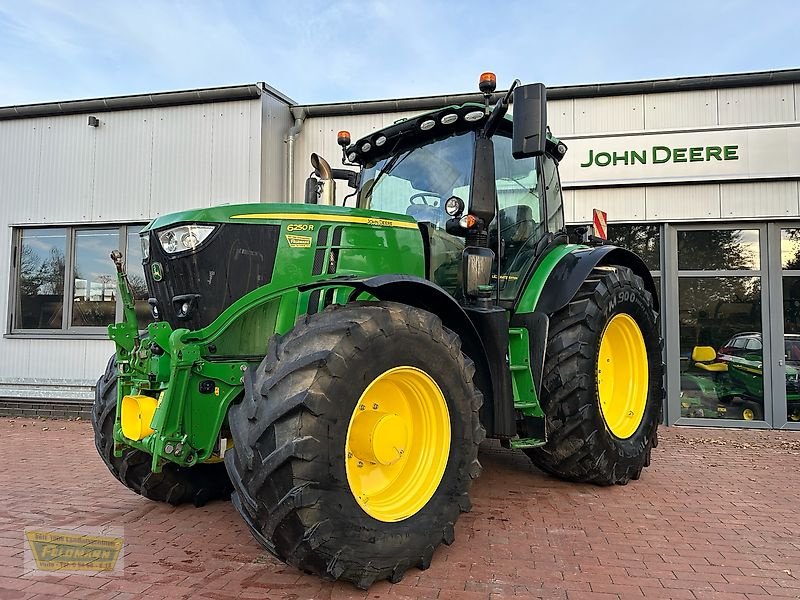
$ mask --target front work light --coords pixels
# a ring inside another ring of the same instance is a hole
[[[215,229],[216,227],[212,225],[198,225],[190,224],[188,225],[181,225],[159,232],[158,237],[162,247],[167,253],[172,254],[195,249],[203,243]]]
[[[463,212],[465,205],[464,201],[460,198],[456,196],[450,196],[446,201],[444,207],[447,214],[452,217],[460,217]]]

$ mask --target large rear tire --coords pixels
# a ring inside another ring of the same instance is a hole
[[[526,451],[533,463],[546,472],[566,480],[604,485],[625,484],[631,479],[638,479],[643,468],[649,466],[652,447],[657,446],[657,427],[661,418],[663,397],[663,372],[658,318],[651,295],[644,287],[642,279],[625,266],[596,267],[570,303],[551,317],[541,398],[541,404],[546,416],[548,442],[542,447]]]
[[[121,457],[114,457],[113,429],[115,422],[117,402],[117,371],[114,355],[109,360],[105,373],[97,382],[92,413],[92,421],[97,451],[114,477],[134,492],[151,500],[164,502],[174,505],[190,503],[200,507],[209,501],[230,498],[232,487],[223,464],[200,464],[188,468],[169,463],[165,464],[160,473],[152,473],[151,468],[151,455],[137,449],[125,448]]]
[[[244,399],[229,410],[229,422],[235,445],[224,458],[235,488],[232,500],[258,541],[275,556],[289,564],[326,578],[347,580],[366,590],[376,580],[400,581],[408,567],[428,568],[435,547],[454,540],[454,525],[460,513],[471,509],[468,494],[472,478],[479,476],[478,445],[485,435],[477,416],[483,397],[473,383],[474,365],[460,350],[460,339],[431,313],[395,303],[364,302],[331,307],[300,322],[289,334],[271,339],[268,354],[259,367],[246,372]]]

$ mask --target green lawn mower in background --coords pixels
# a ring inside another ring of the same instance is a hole
[[[567,147],[547,130],[544,85],[514,85],[492,105],[495,77],[485,73],[480,84],[486,102],[450,106],[396,123],[353,142],[345,131],[338,136],[349,169],[335,169],[315,154],[304,203],[218,206],[157,217],[140,233],[154,322],[140,332],[121,254],[114,252],[125,319],[108,328],[117,348],[97,386],[93,417],[97,449],[113,475],[129,488],[150,499],[176,504],[230,498],[258,542],[280,559],[304,571],[369,587],[375,580],[399,581],[409,567],[427,568],[437,545],[453,543],[458,515],[470,509],[469,485],[479,475],[478,446],[487,436],[526,453],[544,472],[571,481],[608,485],[639,478],[655,447],[664,396],[656,287],[646,266],[635,254],[584,234],[581,241],[567,238],[557,166]],[[336,180],[354,189],[342,207],[334,205]]]
[[[681,413],[683,417],[723,418],[750,421],[764,419],[763,360],[761,350],[726,355],[727,344],[718,353],[712,346],[697,346],[693,348],[688,366],[681,374]],[[789,420],[800,421],[800,368],[789,359],[785,362],[787,408]],[[752,336],[761,334],[738,334]]]

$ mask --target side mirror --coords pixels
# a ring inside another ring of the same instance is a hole
[[[513,128],[512,151],[514,158],[518,159],[543,155],[545,151],[547,128],[546,101],[546,89],[544,85],[539,83],[515,87],[513,94]]]

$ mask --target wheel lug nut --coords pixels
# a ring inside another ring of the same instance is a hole
[[[372,406],[373,410],[377,410],[379,407],[380,406],[376,403],[375,402]]]
[[[347,454],[347,458],[352,458],[353,455],[352,452],[348,452]]]
[[[359,410],[363,411],[364,409],[365,411],[365,407],[363,404],[359,406]]]
[[[363,463],[362,461],[358,461],[357,465],[359,468],[363,467]]]

